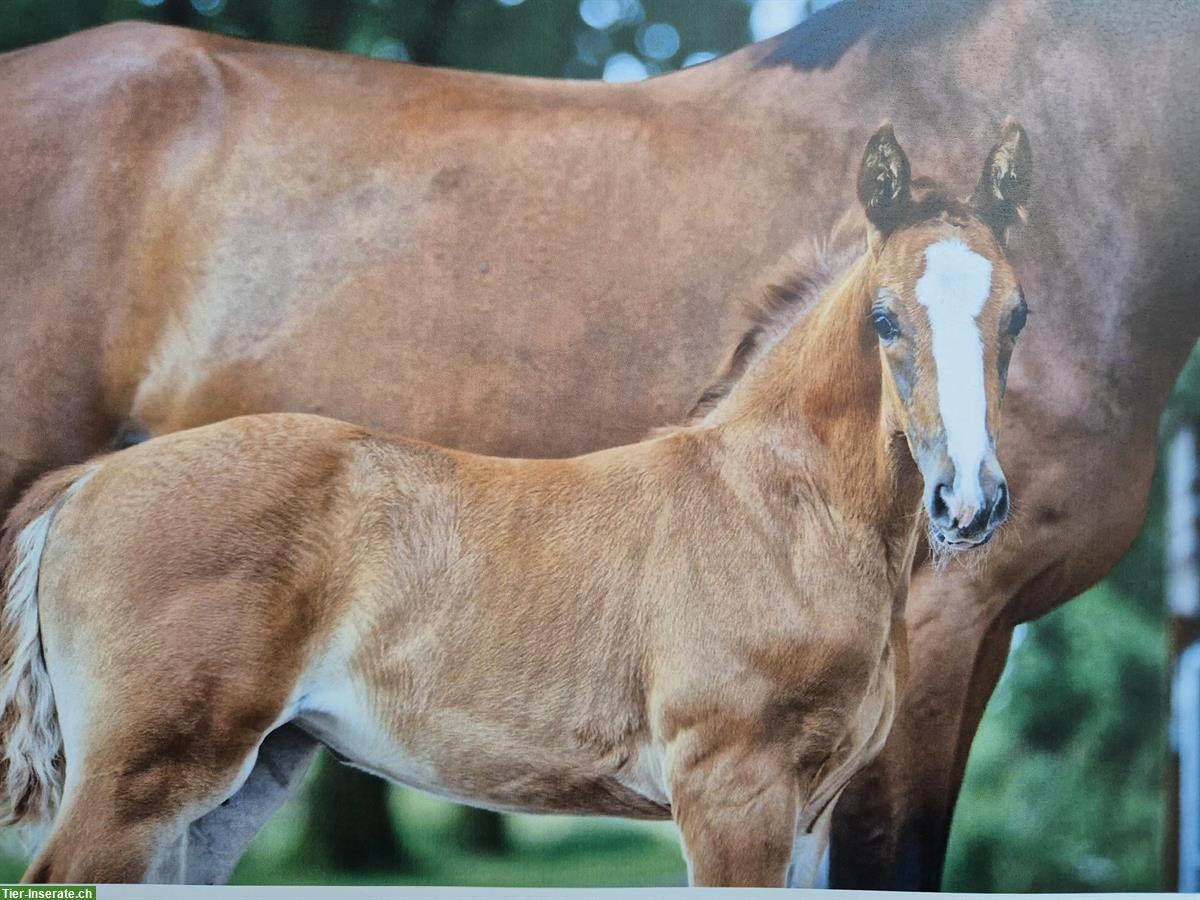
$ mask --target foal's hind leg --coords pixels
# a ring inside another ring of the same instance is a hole
[[[191,824],[238,791],[252,770],[260,744],[282,710],[252,702],[221,707],[219,692],[210,693],[210,703],[187,706],[163,702],[158,690],[168,679],[139,682],[140,694],[124,691],[126,701],[82,708],[74,699],[84,695],[78,689],[78,666],[69,675],[64,667],[56,682],[63,735],[66,767],[62,806],[46,842],[24,877],[27,882],[143,882],[153,877],[175,880],[180,877],[180,841]],[[115,687],[101,683],[96,691],[102,696],[120,696]]]
[[[183,873],[180,843],[191,820],[219,804],[238,785],[240,765],[215,774],[192,766],[169,767],[119,763],[114,768],[85,766],[74,781],[69,772],[63,807],[44,846],[23,877],[26,883],[138,883],[154,879],[177,880]]]
[[[271,733],[260,747],[256,762],[244,785],[230,798],[192,824],[188,830],[185,881],[194,884],[221,884],[227,880],[251,841],[269,818],[296,788],[315,757],[320,744],[301,729],[289,724]]]
[[[162,853],[167,851],[178,835],[160,834],[155,828],[161,823],[146,820],[128,824],[101,807],[99,792],[94,789],[69,795],[49,838],[21,879],[23,883],[132,883],[145,881]],[[111,786],[105,785],[102,790],[107,793]]]
[[[234,795],[191,824],[159,857],[146,880],[155,883],[220,884],[226,882],[250,843],[265,823],[298,786],[320,748],[320,743],[295,725],[285,725],[268,735],[260,747],[250,775]]]
[[[68,770],[62,808],[43,847],[23,877],[27,883],[135,883],[156,880],[176,881],[191,871],[186,865],[188,828],[194,820],[210,812],[241,787],[255,761],[258,735],[252,743],[233,754],[221,754],[223,764],[215,765],[213,755],[201,747],[190,748],[183,754],[148,758],[143,754],[106,753],[101,757],[86,755],[74,769],[68,743]],[[110,734],[109,749],[129,744],[128,735]],[[168,737],[162,743],[179,748]]]

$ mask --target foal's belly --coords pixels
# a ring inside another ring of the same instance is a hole
[[[486,715],[439,708],[412,710],[396,707],[389,698],[350,677],[327,677],[309,685],[298,702],[295,722],[329,747],[342,760],[384,778],[468,804],[512,812],[600,815],[658,819],[671,817],[662,752],[647,740],[631,741],[616,748],[581,746],[568,735],[545,731],[527,733],[513,723],[522,716]]]

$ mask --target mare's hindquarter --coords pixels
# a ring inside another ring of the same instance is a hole
[[[504,461],[378,438],[355,427],[306,415],[245,417],[174,435],[105,458],[55,520],[42,566],[42,635],[66,746],[67,794],[87,789],[87,772],[125,772],[119,816],[200,815],[235,789],[265,733],[293,720],[357,765],[448,796],[503,809],[666,817],[683,800],[699,811],[715,797],[758,796],[763,772],[786,772],[791,815],[803,828],[877,748],[890,722],[898,606],[904,588],[879,577],[866,535],[817,505],[757,492],[742,459],[717,432],[692,432],[566,461]]]

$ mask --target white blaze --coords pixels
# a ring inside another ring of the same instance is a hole
[[[948,455],[955,468],[953,495],[959,505],[977,510],[982,503],[982,491],[979,481],[980,466],[989,447],[986,420],[987,403],[983,365],[983,347],[976,319],[991,292],[992,263],[958,239],[948,239],[930,245],[926,250],[926,266],[915,287],[917,301],[925,308],[930,322],[940,410],[946,435]]]

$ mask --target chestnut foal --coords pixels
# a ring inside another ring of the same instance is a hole
[[[1009,120],[970,202],[912,184],[907,159],[886,123],[867,143],[857,188],[868,222],[866,246],[831,279],[798,328],[798,304],[778,304],[753,340],[743,341],[697,422],[643,442],[566,460],[494,459],[376,435],[350,424],[299,414],[252,415],[168,436],[41,478],[7,519],[0,693],[3,787],[12,821],[52,825],[26,881],[109,882],[188,878],[188,832],[249,782],[265,739],[284,726],[304,732],[363,769],[468,803],[506,810],[675,818],[695,884],[783,886],[797,845],[792,882],[811,882],[838,792],[879,750],[891,724],[904,663],[903,607],[924,504],[935,544],[959,550],[983,544],[1008,514],[1008,492],[994,452],[1007,364],[1026,309],[1003,239],[1028,198],[1030,154],[1024,131]]]

